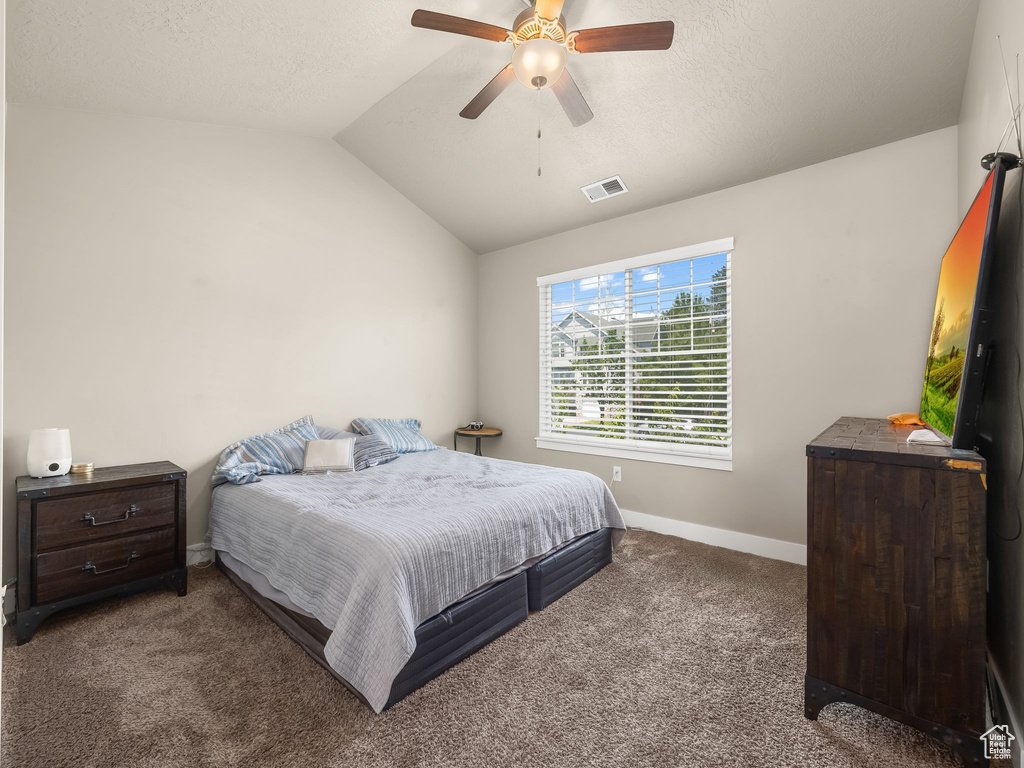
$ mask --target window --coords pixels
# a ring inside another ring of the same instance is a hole
[[[538,447],[721,469],[731,469],[732,437],[730,268],[733,240],[727,239],[539,278],[540,308],[540,424]]]

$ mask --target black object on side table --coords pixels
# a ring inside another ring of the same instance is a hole
[[[40,623],[57,611],[106,597],[125,595],[162,587],[174,588],[181,597],[187,593],[186,542],[186,471],[169,461],[95,469],[92,473],[38,479],[25,476],[16,479],[18,543],[17,609],[15,627],[18,645],[29,641]]]

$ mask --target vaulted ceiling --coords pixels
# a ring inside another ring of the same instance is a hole
[[[8,100],[16,102],[304,133],[335,139],[476,251],[484,252],[777,173],[957,123],[978,0],[633,0],[567,0],[564,13],[571,29],[666,19],[676,22],[675,43],[669,51],[572,55],[568,65],[595,114],[593,121],[573,129],[550,91],[535,93],[513,83],[481,117],[470,122],[457,113],[509,61],[511,46],[413,28],[408,21],[417,6],[509,27],[525,4],[520,0],[391,0],[381,3],[294,0],[8,0]],[[592,205],[579,186],[617,174],[623,176],[630,193]]]

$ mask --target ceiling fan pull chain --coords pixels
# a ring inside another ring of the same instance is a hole
[[[538,120],[537,137],[538,141],[537,148],[537,154],[538,162],[537,175],[539,178],[542,174],[541,165],[541,145],[540,143],[542,134],[541,127],[541,113],[540,109],[541,105],[540,98],[540,88],[537,91],[537,112]]]

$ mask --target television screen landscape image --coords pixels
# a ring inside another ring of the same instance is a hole
[[[974,325],[989,238],[994,186],[997,174],[994,170],[988,177],[942,259],[936,302],[933,316],[920,410],[921,419],[935,430],[951,438],[958,422],[957,418],[965,377],[965,368],[974,364],[968,351],[972,346],[972,329]]]

